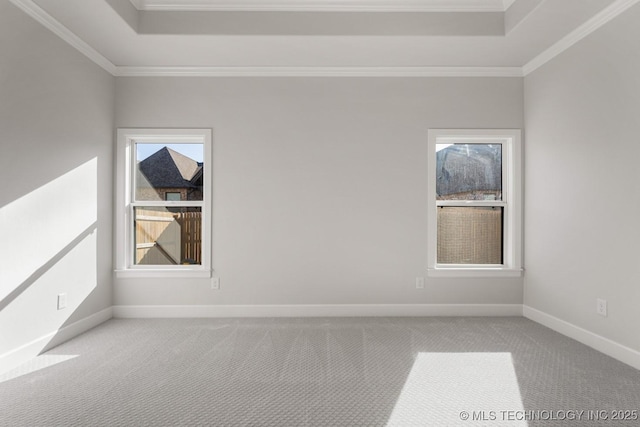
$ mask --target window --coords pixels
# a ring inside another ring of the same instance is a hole
[[[118,129],[117,188],[117,202],[116,221],[117,229],[116,272],[119,277],[164,277],[169,276],[210,277],[211,237],[211,129]]]
[[[435,277],[476,276],[520,276],[522,272],[522,239],[521,130],[454,130],[430,129],[429,134],[429,179],[428,184],[429,210],[428,225],[429,229],[428,264],[428,274]]]

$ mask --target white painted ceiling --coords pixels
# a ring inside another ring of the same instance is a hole
[[[599,27],[640,0],[63,0],[10,0],[114,75],[479,75],[524,75]]]

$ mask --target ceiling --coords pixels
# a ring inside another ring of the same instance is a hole
[[[524,76],[636,3],[640,0],[63,0],[9,0],[112,74],[118,76],[502,76]]]

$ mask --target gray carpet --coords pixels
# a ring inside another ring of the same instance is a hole
[[[631,412],[640,410],[640,372],[524,318],[347,318],[293,319],[113,319],[50,351],[26,365],[0,377],[0,426],[210,426],[521,426],[593,426],[640,425],[640,420],[620,421],[613,417],[638,418]]]

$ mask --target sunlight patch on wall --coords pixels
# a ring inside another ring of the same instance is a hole
[[[85,163],[0,209],[0,285],[0,300],[5,298],[26,281],[37,271],[45,266],[79,236],[85,233],[97,220],[97,157]]]
[[[523,405],[515,371],[510,353],[419,353],[391,415],[387,426],[413,426],[436,425],[459,426],[479,425],[490,426],[506,425],[503,416],[523,411]],[[509,420],[508,426],[527,426],[527,422],[523,420]]]
[[[55,343],[60,330],[69,324],[71,318],[86,299],[97,287],[98,234],[97,221],[97,185],[98,163],[97,158],[93,158],[0,209],[0,312],[0,372],[5,372],[30,358],[35,357]]]

